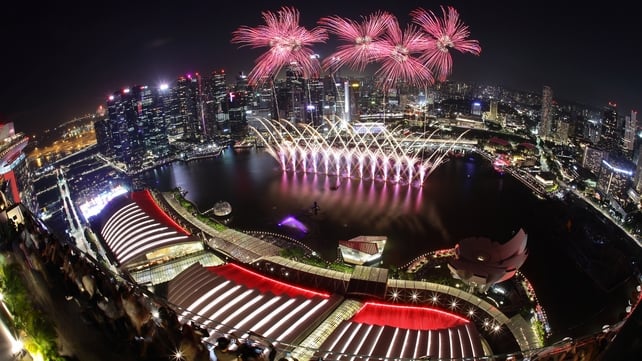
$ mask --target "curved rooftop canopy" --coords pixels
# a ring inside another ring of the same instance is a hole
[[[99,233],[117,263],[121,266],[148,259],[148,255],[155,253],[155,257],[162,253],[157,251],[170,247],[190,243],[201,242],[178,224],[159,207],[148,190],[129,193],[112,200],[99,216]]]

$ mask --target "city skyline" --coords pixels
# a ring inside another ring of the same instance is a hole
[[[523,4],[501,1],[478,3],[455,1],[440,3],[409,1],[398,4],[375,1],[359,5],[329,1],[314,3],[299,1],[278,2],[274,1],[231,3],[220,9],[212,3],[186,1],[179,4],[163,4],[144,2],[130,4],[116,1],[97,11],[89,6],[65,9],[46,4],[32,9],[16,3],[6,10],[2,30],[2,41],[6,62],[0,112],[0,122],[14,122],[16,130],[30,134],[36,130],[51,128],[81,114],[92,112],[105,102],[106,96],[119,88],[142,84],[151,85],[174,81],[178,75],[193,72],[209,73],[214,70],[223,70],[232,76],[241,71],[249,74],[261,50],[239,47],[231,42],[232,32],[242,25],[253,27],[263,24],[262,11],[275,11],[290,4],[301,12],[301,25],[310,30],[321,17],[337,15],[358,21],[377,10],[386,10],[397,16],[402,26],[408,25],[410,12],[418,7],[440,13],[440,6],[453,6],[469,29],[471,38],[479,41],[482,50],[479,56],[453,52],[454,64],[450,80],[467,81],[537,92],[547,85],[552,88],[554,99],[574,101],[593,106],[601,106],[611,102],[617,103],[620,114],[625,115],[642,106],[642,72],[636,63],[634,40],[641,32],[635,21],[635,12],[631,5],[565,7],[545,1],[530,9],[525,9]],[[336,41],[332,38],[313,49],[322,57],[335,51]]]

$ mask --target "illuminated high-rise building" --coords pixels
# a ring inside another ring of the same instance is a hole
[[[638,156],[635,173],[633,181],[633,186],[635,190],[639,193],[642,193],[642,145],[639,146]]]
[[[587,139],[593,144],[598,144],[601,136],[601,127],[598,121],[591,119],[590,118],[587,122],[586,127],[586,131],[585,131]]]
[[[224,111],[226,114],[225,121],[219,124],[226,132],[228,131],[233,133],[242,132],[245,128],[247,124],[247,113],[248,105],[252,100],[252,87],[249,85],[248,76],[242,72],[237,74],[236,81],[231,91],[228,92],[226,96],[226,102],[224,106]]]
[[[324,91],[323,100],[323,108],[322,113],[324,117],[333,118],[337,113],[341,111],[340,106],[342,103],[339,99],[341,95],[338,89],[338,85],[337,81],[334,76],[325,76],[323,79],[323,87]]]
[[[204,134],[203,119],[201,97],[201,81],[199,73],[194,75],[190,74],[179,77],[176,82],[174,89],[173,103],[171,112],[174,123],[168,127],[176,138],[187,140],[200,140]]]
[[[493,99],[493,100],[490,101],[490,105],[489,109],[488,120],[495,121],[497,121],[498,117],[498,101]]]
[[[169,144],[165,122],[164,106],[161,89],[151,88],[147,86],[136,86],[114,92],[107,100],[107,116],[95,123],[96,137],[100,152],[109,158],[126,165],[131,169],[135,169],[147,163],[159,160],[169,155]]]
[[[226,97],[228,92],[226,78],[226,74],[224,70],[219,71],[213,71],[208,78],[203,79],[203,108],[206,134],[211,135],[219,133],[223,129],[218,127],[218,120],[227,120],[226,110]]]
[[[551,86],[544,86],[543,89],[542,95],[541,114],[541,118],[539,126],[539,136],[544,139],[548,139],[551,135],[552,128],[553,114],[553,92]]]
[[[161,160],[169,156],[170,150],[165,119],[165,112],[164,95],[166,89],[162,86],[159,88],[152,88],[147,86],[143,86],[139,88],[140,90],[140,101],[137,107],[140,131],[143,135],[143,163],[153,163]]]
[[[481,116],[482,114],[482,105],[480,101],[476,100],[472,102],[471,107],[471,115]]]
[[[625,159],[611,158],[602,160],[602,165],[598,179],[597,188],[604,196],[617,201],[621,206],[628,200],[627,192],[630,187],[635,168],[631,162]]]
[[[324,84],[322,78],[313,78],[307,80],[308,99],[306,103],[306,122],[318,127],[322,122],[322,111],[324,104]]]
[[[584,152],[582,160],[582,166],[590,171],[595,175],[599,175],[602,165],[602,161],[606,159],[608,155],[608,152],[602,149],[595,147],[587,146],[584,148]]]
[[[624,131],[624,135],[622,145],[622,149],[625,154],[630,155],[634,152],[635,144],[637,133],[637,111],[632,110],[630,115],[625,117]]]
[[[279,90],[279,96],[278,105],[281,113],[280,116],[287,119],[293,123],[301,122],[304,118],[305,114],[305,107],[306,95],[304,91],[304,87],[306,79],[303,78],[303,73],[296,62],[286,67],[285,75],[286,73],[285,81]]]
[[[555,135],[555,138],[560,142],[566,145],[569,141],[570,127],[571,129],[570,123],[568,120],[564,119],[560,119],[557,124]]]
[[[618,113],[616,104],[609,102],[608,106],[605,106],[602,113],[601,124],[600,144],[608,151],[612,151],[620,149],[621,140],[623,136],[623,132],[618,123]]]

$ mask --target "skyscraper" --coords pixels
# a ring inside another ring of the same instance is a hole
[[[201,98],[201,83],[199,75],[188,74],[178,78],[174,87],[172,108],[170,111],[173,121],[168,127],[170,134],[173,138],[187,140],[201,140],[204,134],[202,107]]]
[[[551,136],[553,115],[553,93],[552,88],[544,85],[542,95],[541,118],[539,126],[539,136],[543,139],[547,139]]]
[[[96,135],[98,147],[102,154],[135,170],[146,162],[152,163],[169,155],[169,143],[166,128],[163,101],[158,89],[154,89],[147,86],[137,86],[114,92],[107,100],[107,113],[105,117],[95,123]]]
[[[228,92],[226,80],[226,74],[224,70],[220,71],[213,71],[208,78],[203,79],[203,108],[205,123],[205,128],[206,134],[211,135],[216,134],[224,129],[218,127],[218,120],[226,120],[227,116],[223,114],[227,112],[226,97]]]
[[[624,153],[630,156],[634,151],[637,132],[637,112],[634,110],[632,110],[630,115],[625,117],[624,132],[624,136],[622,146]]]
[[[617,202],[620,206],[624,207],[628,199],[627,192],[631,184],[632,178],[634,173],[635,167],[629,160],[612,157],[611,158],[602,160],[602,166],[598,177],[597,190],[601,192],[603,196]]]
[[[620,149],[621,140],[623,135],[623,132],[618,123],[617,104],[609,102],[607,106],[605,106],[602,113],[600,143],[606,150],[611,151]]]

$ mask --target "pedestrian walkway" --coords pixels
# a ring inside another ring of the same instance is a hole
[[[13,251],[5,252],[4,256],[10,262],[15,262],[21,271],[25,286],[33,297],[33,301],[52,322],[56,330],[58,338],[58,346],[60,355],[69,360],[121,361],[138,360],[135,351],[135,345],[122,335],[107,331],[95,322],[91,315],[92,310],[89,305],[78,298],[71,297],[65,292],[68,288],[64,284],[62,273],[56,274],[51,272],[46,275],[46,279],[25,260],[24,253],[15,245]]]

